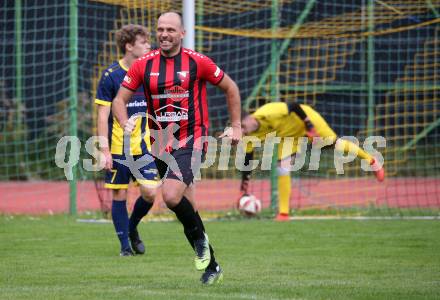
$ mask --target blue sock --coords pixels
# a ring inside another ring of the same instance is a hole
[[[129,232],[133,232],[134,231],[141,220],[149,211],[153,205],[153,203],[148,202],[143,199],[141,195],[135,203],[129,222]]]
[[[117,201],[113,200],[112,203],[112,218],[116,233],[120,241],[121,246],[121,250],[130,248],[128,237],[128,225],[129,221],[128,216],[126,205],[126,200],[121,201]]]

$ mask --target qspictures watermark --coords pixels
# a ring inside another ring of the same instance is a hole
[[[308,145],[311,141],[306,137],[278,137],[275,131],[269,133],[262,139],[252,136],[246,136],[238,143],[235,158],[232,158],[232,147],[230,138],[217,139],[212,136],[203,136],[195,140],[192,144],[199,145],[208,144],[206,158],[202,163],[201,151],[193,151],[192,164],[192,171],[196,179],[200,179],[200,170],[212,167],[218,159],[217,170],[229,170],[230,160],[234,159],[235,168],[240,171],[265,170],[271,170],[273,154],[283,158],[280,162],[282,168],[291,172],[295,172],[303,168],[305,164]],[[361,147],[359,140],[353,136],[344,136],[339,138],[331,137],[322,138],[318,137],[313,138],[309,161],[308,170],[319,170],[322,149],[329,146],[333,146],[333,162],[337,174],[344,174],[344,166],[356,159],[360,148],[375,158],[376,163],[373,167],[367,159],[361,159],[361,169],[366,172],[373,172],[381,168],[384,162],[383,155],[375,148],[386,148],[386,139],[381,136],[371,136],[366,138]],[[118,163],[127,166],[136,179],[143,179],[140,168],[158,159],[168,164],[168,169],[176,174],[181,174],[177,163],[171,154],[173,150],[179,149],[182,143],[189,142],[194,138],[190,136],[184,141],[180,141],[175,138],[175,132],[180,129],[176,123],[172,123],[164,128],[158,126],[159,130],[151,129],[149,133],[154,139],[150,153],[142,155],[136,159],[130,153],[130,134],[124,134],[124,143],[123,151],[125,159],[115,159]],[[80,162],[80,152],[82,145],[78,137],[74,136],[64,136],[58,142],[56,147],[55,162],[58,167],[64,169],[64,173],[67,180],[73,180],[73,167]],[[105,160],[104,153],[99,150],[99,145],[105,145],[105,138],[98,136],[91,136],[84,145],[86,151],[91,157],[82,160],[82,166],[84,170],[92,172],[104,170]],[[249,144],[253,149],[262,147],[262,154],[261,159],[254,159],[245,164],[245,150]],[[281,147],[280,154],[274,154],[274,148],[277,143]],[[167,141],[166,145],[159,145],[159,140]],[[357,145],[348,149],[343,149],[348,145]],[[145,117],[146,113],[139,113],[140,116]],[[144,132],[142,139],[146,136]]]

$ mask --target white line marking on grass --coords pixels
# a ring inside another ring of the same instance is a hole
[[[236,294],[220,295],[204,293],[200,293],[198,292],[194,293],[178,291],[174,292],[168,291],[167,292],[163,291],[143,290],[142,293],[148,295],[154,295],[169,296],[173,295],[181,297],[188,297],[188,299],[197,299],[202,298],[211,299],[215,298],[216,299],[251,299],[255,300],[262,299],[268,299],[267,297],[261,297],[251,294]],[[270,297],[269,299],[276,300],[279,300],[279,298],[274,298]],[[294,300],[300,300],[300,298],[288,298]],[[206,288],[210,288],[208,285]]]
[[[186,299],[198,299],[202,298],[211,299],[248,299],[257,300],[261,299],[281,300],[281,298],[266,297],[254,295],[255,294],[236,293],[224,295],[216,294],[205,293],[195,292],[185,292],[177,290],[170,290],[162,291],[154,290],[142,289],[142,286],[136,286],[136,289],[138,289],[140,294],[147,296],[165,296],[169,297],[173,296],[178,297],[183,297]],[[121,287],[114,287],[110,290],[119,292],[129,290],[133,290],[133,286],[123,286]],[[220,287],[223,285],[219,284],[211,286],[206,286],[205,288],[209,290],[212,287]],[[303,298],[288,298],[294,300],[300,300]],[[203,287],[201,283],[199,287]],[[222,294],[222,291],[217,292]]]
[[[77,219],[76,221],[80,223],[90,223],[103,224],[112,223],[112,220],[106,219]],[[147,222],[172,222],[177,220],[177,219],[170,217],[160,217],[156,218],[151,218],[146,221]]]
[[[297,216],[295,217],[290,217],[290,220],[346,220],[362,220],[360,221],[369,220],[440,220],[440,216],[375,216],[377,217],[371,216],[351,216],[353,217],[347,216]]]
[[[316,220],[356,220],[360,221],[379,220],[440,220],[440,216],[294,216],[289,219],[291,221]],[[106,219],[77,219],[76,221],[79,223],[109,224],[113,221]],[[154,217],[147,220],[146,222],[173,222],[177,220],[171,217]],[[213,221],[232,221],[243,220],[238,218],[229,218],[225,219],[221,218],[203,218],[203,220],[208,222]],[[255,220],[271,220],[264,218],[258,219],[258,218]]]
[[[112,223],[112,221],[107,219],[77,219],[76,221],[80,223],[94,223],[101,224]]]

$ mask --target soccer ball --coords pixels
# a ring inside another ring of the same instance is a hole
[[[255,195],[247,194],[243,194],[239,199],[238,204],[238,208],[241,214],[247,216],[254,216],[261,212],[261,201],[254,196]]]

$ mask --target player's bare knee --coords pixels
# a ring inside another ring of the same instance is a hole
[[[182,195],[174,190],[162,190],[162,193],[163,199],[168,208],[171,208],[176,206],[180,201],[182,197]]]
[[[157,191],[157,189],[153,187],[141,187],[141,190],[140,188],[142,198],[147,202],[152,203],[154,203],[155,198]]]
[[[126,200],[127,192],[127,190],[125,189],[114,189],[113,192],[113,200],[119,201],[122,200]]]
[[[165,198],[165,196],[163,199],[168,208],[172,208],[176,206],[180,201],[182,199],[179,199],[175,197],[169,197]]]

